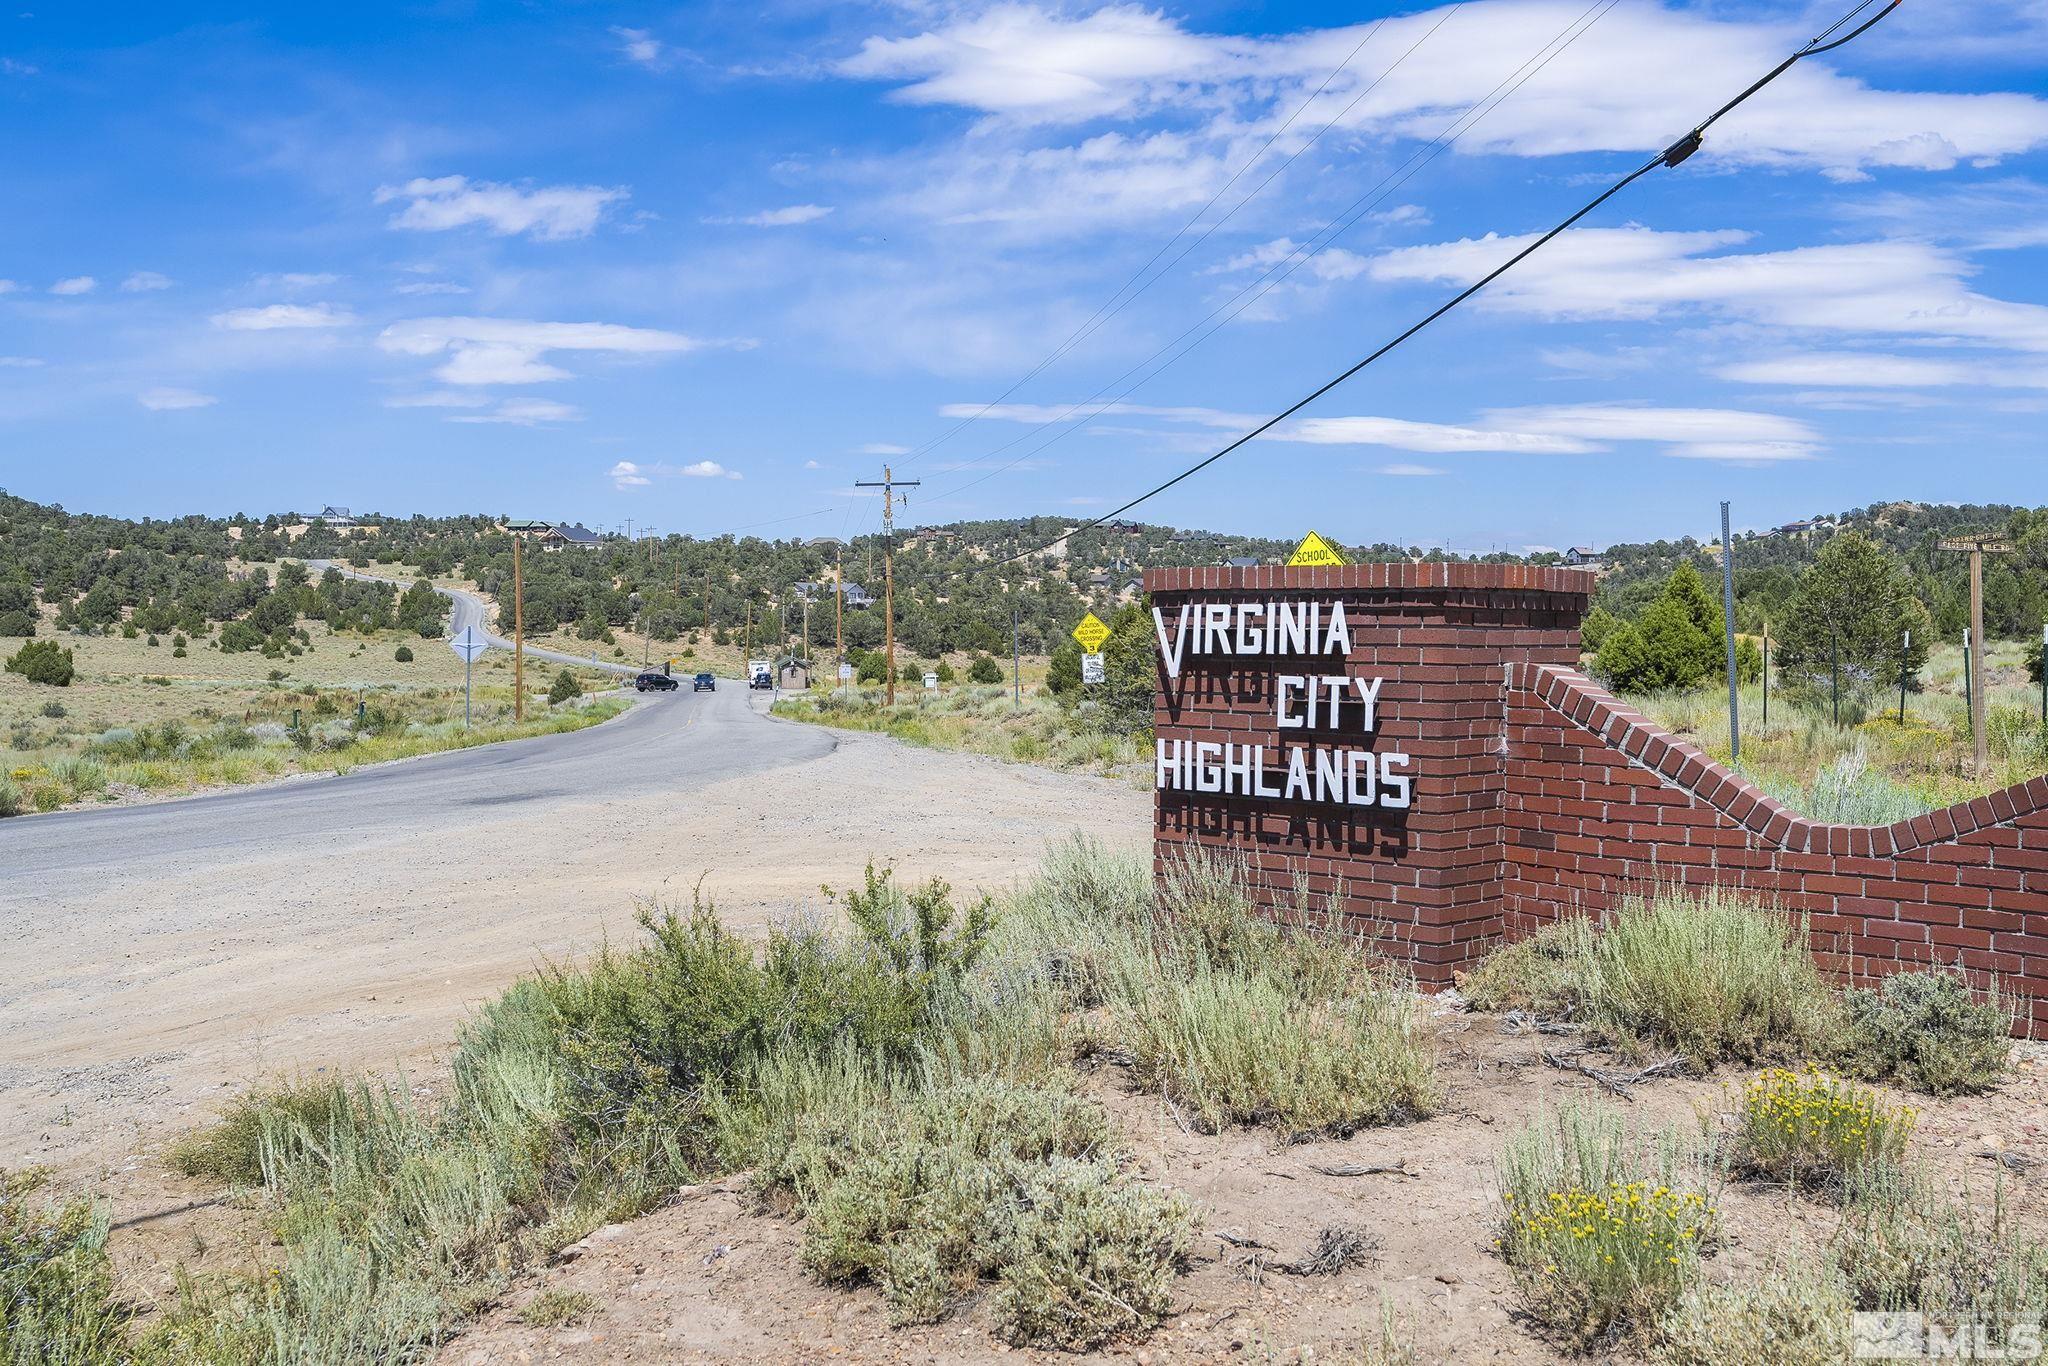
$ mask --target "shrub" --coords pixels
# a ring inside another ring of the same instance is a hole
[[[1826,1263],[1801,1261],[1772,1271],[1761,1279],[1729,1285],[1700,1285],[1686,1292],[1663,1320],[1654,1359],[1665,1366],[1836,1366],[1851,1359],[1850,1324],[1854,1306],[1841,1273]]]
[[[414,656],[409,646],[400,644],[394,652],[394,662],[405,663],[413,662]]]
[[[53,700],[43,704],[39,711],[43,717],[51,719],[62,719],[68,714],[66,709],[60,701]]]
[[[36,632],[36,617],[28,611],[16,609],[0,612],[0,636],[15,637],[33,637]]]
[[[184,1136],[173,1144],[167,1156],[171,1167],[187,1176],[206,1178],[230,1186],[256,1186],[263,1182],[262,1152],[265,1129],[296,1125],[313,1134],[326,1133],[349,1101],[346,1089],[337,1081],[312,1081],[250,1091],[235,1099],[218,1122]]]
[[[1875,989],[1852,989],[1845,994],[1850,1065],[1872,1078],[1894,1078],[1914,1088],[1940,1096],[1986,1091],[1998,1083],[2009,1067],[2011,1008],[1994,986],[1988,999],[1978,1001],[1960,972],[1940,969],[1892,973]]]
[[[1014,1342],[1084,1349],[1157,1323],[1169,1308],[1171,1282],[1194,1231],[1193,1211],[1179,1197],[1150,1190],[1130,1178],[1109,1146],[1108,1122],[1097,1107],[1064,1091],[982,1078],[864,1108],[856,1118],[810,1127],[784,1160],[779,1180],[809,1213],[802,1254],[806,1265],[830,1283],[870,1281],[880,1289],[896,1322],[929,1322],[943,1315],[959,1291],[986,1277],[999,1281],[994,1310],[999,1332]]]
[[[969,678],[972,683],[984,685],[998,684],[1003,681],[1002,670],[993,658],[985,654],[975,656],[970,666]]]
[[[75,676],[73,652],[60,648],[55,640],[29,642],[5,662],[6,671],[21,674],[28,682],[59,687],[69,686]]]
[[[547,699],[551,706],[579,697],[582,693],[581,685],[569,669],[563,668],[557,674],[547,693]]]
[[[530,1325],[543,1328],[567,1327],[583,1321],[594,1315],[600,1307],[597,1300],[585,1293],[557,1288],[549,1288],[536,1293],[520,1311],[520,1319]]]
[[[1890,1106],[1875,1094],[1810,1069],[1803,1074],[1776,1067],[1754,1077],[1745,1087],[1737,1143],[1738,1159],[1748,1172],[1784,1180],[1795,1185],[1820,1185],[1840,1195],[1869,1180],[1874,1169],[1899,1165],[1917,1118],[1913,1109]]]
[[[1612,1110],[1567,1107],[1508,1138],[1499,1161],[1498,1181],[1504,1211],[1498,1246],[1534,1316],[1574,1348],[1645,1339],[1697,1279],[1699,1259],[1715,1237],[1712,1169],[1699,1138],[1668,1129],[1646,1142],[1631,1134]]]
[[[1857,1309],[1921,1313],[1940,1323],[1974,1318],[2001,1336],[2017,1324],[2038,1323],[2048,1311],[2048,1250],[2014,1224],[2001,1183],[1987,1214],[1951,1197],[1939,1181],[1896,1168],[1873,1170],[1870,1180],[1854,1190],[1832,1249]]]
[[[22,789],[12,777],[0,776],[0,818],[7,818],[20,815],[22,811]]]
[[[1833,1046],[1841,1028],[1839,1000],[1821,979],[1798,921],[1725,889],[1669,889],[1623,897],[1603,923],[1565,922],[1528,944],[1505,949],[1466,980],[1478,1001],[1515,1003],[1582,1021],[1596,1037],[1635,1057],[1657,1047],[1674,1049],[1701,1070],[1722,1059],[1755,1060],[1810,1055]]]
[[[128,1360],[124,1318],[113,1298],[113,1280],[106,1248],[108,1227],[105,1215],[83,1201],[31,1207],[30,1199],[46,1179],[41,1171],[0,1172],[0,1361],[25,1366],[62,1362],[66,1366],[110,1365]]]

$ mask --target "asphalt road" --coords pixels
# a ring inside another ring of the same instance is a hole
[[[0,944],[10,941],[22,918],[119,885],[140,869],[203,876],[209,864],[290,847],[316,852],[339,843],[371,844],[389,836],[449,831],[448,859],[465,857],[459,832],[486,809],[500,812],[529,803],[569,804],[651,793],[682,794],[725,779],[818,757],[834,748],[833,735],[822,728],[770,721],[754,714],[743,686],[723,679],[717,692],[649,693],[624,715],[595,727],[367,767],[344,775],[297,778],[218,794],[142,805],[94,809],[0,822]],[[10,974],[0,974],[0,1011],[11,1002]]]
[[[480,597],[464,590],[441,588],[440,592],[451,600],[450,620],[447,630],[448,638],[458,636],[468,626],[475,625],[495,647],[510,651],[513,647],[512,639],[497,634],[492,630],[490,606]],[[641,671],[636,666],[529,646],[523,651],[528,657],[590,667],[631,677]],[[402,589],[409,585],[388,578],[359,571],[349,566],[325,560],[308,560],[307,565],[316,576],[333,567],[345,577],[368,582],[385,582]]]

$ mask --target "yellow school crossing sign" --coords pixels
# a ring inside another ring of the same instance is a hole
[[[1312,529],[1302,540],[1287,562],[1288,567],[1327,567],[1344,565],[1348,562],[1333,546]]]
[[[1089,653],[1098,653],[1111,634],[1111,629],[1093,613],[1089,612],[1073,630],[1072,636]]]

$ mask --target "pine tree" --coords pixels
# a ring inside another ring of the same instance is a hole
[[[1892,686],[1902,676],[1916,676],[1927,659],[1931,624],[1927,611],[1913,595],[1905,571],[1886,551],[1862,534],[1850,532],[1834,536],[1800,578],[1773,653],[1780,673],[1790,685],[1817,689],[1829,686],[1838,667],[1845,687]]]

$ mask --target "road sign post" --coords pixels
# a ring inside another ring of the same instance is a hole
[[[471,722],[472,681],[474,659],[489,648],[489,639],[472,624],[449,641],[450,647],[465,663],[465,730],[469,729]]]
[[[1102,684],[1105,680],[1106,674],[1103,653],[1091,652],[1083,654],[1081,675],[1083,684]]]

